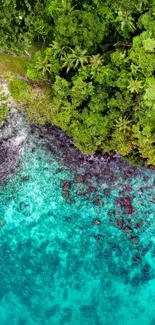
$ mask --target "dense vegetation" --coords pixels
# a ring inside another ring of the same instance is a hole
[[[47,95],[41,95],[38,103],[34,104],[34,94],[30,94],[30,90],[23,90],[23,85],[19,85],[17,80],[13,80],[11,87],[17,98],[21,88],[22,94],[26,93],[28,115],[36,122],[43,123],[49,122],[65,130],[69,136],[73,137],[75,145],[83,152],[92,153],[98,150],[115,151],[132,161],[137,162],[142,158],[146,160],[148,164],[155,164],[155,0],[69,0],[22,0],[1,0],[0,7],[0,24],[1,32],[0,43],[1,47],[10,49],[18,53],[25,51],[28,56],[31,44],[38,43],[40,47],[29,66],[27,73],[29,79],[51,85]],[[42,101],[42,105],[38,104]]]

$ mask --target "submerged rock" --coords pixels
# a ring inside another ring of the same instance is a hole
[[[104,189],[104,195],[106,196],[110,196],[110,190],[108,189]]]
[[[82,183],[84,180],[84,179],[83,175],[79,175],[81,174],[77,175],[76,176],[75,178],[78,183]]]
[[[117,213],[113,210],[109,210],[108,213],[109,218],[110,217],[114,217],[116,214]]]
[[[125,233],[130,234],[132,233],[132,228],[130,226],[126,225],[123,229]]]
[[[115,199],[115,201],[118,207],[123,208],[121,209],[125,209],[125,213],[128,214],[132,214],[133,212],[132,201],[132,197],[128,196],[124,197],[120,197]]]
[[[103,204],[103,202],[99,199],[98,199],[94,201],[94,205],[98,206],[102,206]]]
[[[134,244],[138,244],[139,243],[139,239],[138,236],[132,236],[131,238],[130,236],[130,241]]]
[[[128,185],[125,189],[126,192],[131,192],[132,191],[132,187]]]
[[[145,264],[142,269],[141,271],[142,277],[142,278],[144,282],[150,280],[151,276],[150,278],[150,274],[151,268],[149,264]]]
[[[142,228],[143,224],[143,220],[139,220],[135,223],[134,228],[138,229],[141,228]]]
[[[99,219],[95,219],[93,222],[93,225],[97,226],[95,225],[100,225],[101,221]]]
[[[31,176],[27,175],[22,177],[22,182],[26,182],[29,181],[30,177]]]
[[[63,198],[65,198],[69,197],[69,191],[65,190],[64,189],[62,194]]]
[[[103,236],[99,234],[95,235],[94,234],[94,238],[100,243],[104,242],[103,241]]]
[[[141,285],[141,277],[139,276],[134,276],[131,282],[134,287],[140,285]]]
[[[21,201],[19,206],[21,211],[25,208],[25,202],[22,201],[22,203]]]
[[[135,254],[132,259],[133,263],[137,265],[137,264],[141,263],[141,256],[139,254]]]
[[[115,224],[118,229],[122,229],[123,227],[123,220],[120,218],[119,218],[115,220]]]
[[[92,186],[90,186],[90,188],[89,186],[87,190],[88,192],[89,193],[97,191],[96,190],[96,188]]]
[[[132,214],[133,213],[133,209],[132,206],[127,206],[125,209],[125,213],[128,214]]]
[[[125,176],[128,178],[131,178],[133,175],[133,171],[129,169],[130,170],[126,170],[125,172]]]
[[[71,185],[71,183],[67,181],[63,181],[60,186],[62,186],[60,187],[64,190],[62,191],[68,191],[70,189]]]
[[[77,194],[79,196],[84,196],[84,192],[81,190],[82,191],[78,191]]]

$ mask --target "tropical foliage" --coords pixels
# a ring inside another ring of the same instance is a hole
[[[40,46],[28,68],[28,78],[38,82],[49,82],[51,90],[48,96],[48,105],[39,105],[36,110],[32,100],[32,110],[36,115],[35,121],[43,123],[47,121],[62,128],[72,137],[76,146],[83,152],[92,153],[98,150],[116,151],[128,159],[136,162],[143,158],[149,164],[155,164],[155,23],[155,0],[91,0],[38,0],[34,1],[26,0],[20,2],[16,0],[2,0],[0,5],[1,25],[1,33],[0,42],[2,47],[15,49],[17,53],[22,50],[29,54],[29,48],[32,43],[39,42]]]

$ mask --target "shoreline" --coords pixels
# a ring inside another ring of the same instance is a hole
[[[30,135],[36,134],[38,138],[43,140],[44,143],[43,148],[56,155],[58,160],[61,161],[64,166],[69,166],[73,171],[77,171],[80,167],[86,169],[87,173],[91,173],[99,175],[106,171],[111,170],[123,169],[123,168],[131,170],[132,174],[142,169],[150,170],[154,170],[155,166],[146,166],[144,162],[141,166],[135,166],[122,158],[119,154],[110,152],[100,153],[96,153],[89,155],[80,152],[73,144],[72,139],[67,136],[66,133],[56,126],[48,125],[41,126],[34,124],[28,124],[25,119],[24,113],[18,110],[18,105],[13,98],[8,89],[7,82],[0,78],[0,85],[4,94],[8,96],[8,99],[1,102],[8,105],[9,111],[7,118],[4,119],[0,126],[0,179],[2,179],[9,175],[17,167],[18,163],[24,152],[24,144]]]

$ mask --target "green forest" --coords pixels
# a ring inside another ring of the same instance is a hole
[[[15,53],[17,57],[27,57],[26,71],[27,81],[22,80],[16,76],[10,74],[9,88],[14,98],[24,106],[25,113],[31,122],[43,124],[49,123],[58,126],[68,134],[73,140],[74,145],[83,152],[89,154],[100,151],[116,152],[135,164],[145,161],[149,165],[155,165],[155,0],[54,0],[0,0],[0,48]]]

